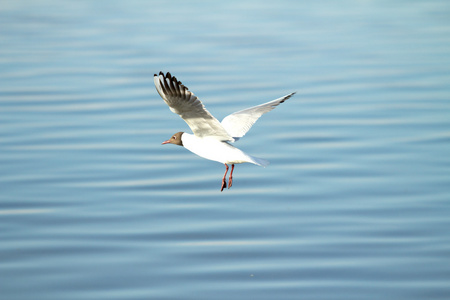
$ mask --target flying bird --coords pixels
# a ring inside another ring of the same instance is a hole
[[[231,144],[243,137],[257,120],[265,113],[269,112],[281,103],[293,96],[295,92],[275,100],[230,114],[220,122],[209,112],[206,109],[200,100],[184,85],[168,72],[164,75],[161,71],[158,75],[154,73],[154,82],[158,93],[169,107],[172,112],[178,114],[188,125],[193,133],[177,132],[169,139],[161,144],[167,144],[169,143],[182,146],[200,157],[219,162],[224,164],[226,168],[221,185],[221,191],[227,187],[226,176],[231,164],[231,170],[228,182],[228,188],[232,187],[233,179],[232,177],[235,164],[246,163],[251,163],[260,166],[266,166],[270,163],[264,159],[252,156],[246,153]]]

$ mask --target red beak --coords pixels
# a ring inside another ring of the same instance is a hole
[[[168,141],[164,141],[162,144],[162,145],[165,144],[170,143],[170,140],[166,140]]]

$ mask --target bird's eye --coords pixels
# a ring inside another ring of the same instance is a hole
[[[174,137],[172,138],[176,140],[176,136],[172,136]]]

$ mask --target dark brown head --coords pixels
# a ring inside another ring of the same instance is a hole
[[[162,144],[167,144],[169,143],[181,146],[183,146],[182,139],[181,141],[181,137],[183,133],[184,132],[178,132],[172,136],[169,140],[163,142]]]

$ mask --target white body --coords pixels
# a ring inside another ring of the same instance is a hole
[[[182,133],[181,139],[185,148],[197,155],[204,158],[225,164],[229,164],[252,163],[261,166],[267,166],[269,162],[263,159],[254,157],[247,154],[241,150],[229,144],[229,143],[220,141],[214,138],[200,138],[194,135],[187,133]]]

